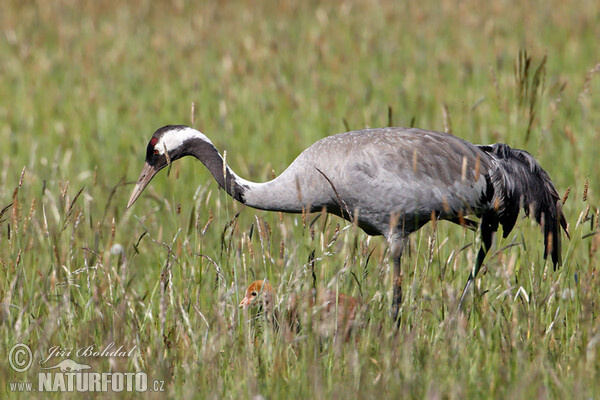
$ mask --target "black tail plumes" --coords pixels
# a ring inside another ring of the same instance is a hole
[[[568,236],[566,219],[562,211],[562,202],[549,176],[529,153],[523,150],[513,149],[504,144],[495,144],[487,146],[478,146],[489,155],[496,168],[492,171],[491,178],[494,189],[493,205],[499,222],[503,226],[504,238],[508,235],[514,226],[521,207],[527,216],[532,213],[536,220],[541,225],[544,235],[545,246],[544,259],[550,253],[555,268],[561,265],[561,237],[560,226]]]

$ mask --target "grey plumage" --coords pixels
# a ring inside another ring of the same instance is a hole
[[[527,216],[530,211],[543,228],[545,241],[544,257],[550,254],[555,265],[560,265],[560,226],[566,231],[566,221],[561,209],[561,202],[549,176],[529,153],[501,144],[477,146],[449,134],[412,128],[390,128],[368,129],[338,134],[321,139],[301,153],[286,170],[273,180],[263,183],[250,182],[240,177],[224,164],[222,157],[208,138],[200,132],[186,126],[166,126],[156,131],[147,149],[146,163],[128,204],[132,205],[155,174],[170,162],[190,154],[203,162],[220,185],[235,199],[251,207],[266,210],[289,212],[316,211],[323,209],[356,223],[369,235],[384,235],[389,241],[394,262],[394,293],[393,314],[396,319],[401,298],[401,280],[400,259],[406,238],[433,218],[447,220],[473,228],[474,223],[464,218],[468,215],[479,216],[483,243],[465,290],[478,271],[492,242],[492,235],[501,224],[505,237],[511,231],[521,207]]]

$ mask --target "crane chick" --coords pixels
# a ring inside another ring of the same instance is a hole
[[[317,332],[322,336],[341,336],[347,341],[356,327],[358,320],[359,301],[354,297],[328,289],[318,290],[313,289],[298,295],[292,293],[285,307],[285,311],[282,320],[275,307],[276,295],[274,289],[269,283],[262,280],[256,280],[248,286],[239,306],[242,308],[259,307],[276,326],[283,329],[284,338],[290,340],[293,332],[299,331],[300,321],[310,321]]]

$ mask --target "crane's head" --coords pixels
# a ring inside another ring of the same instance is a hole
[[[272,312],[275,293],[271,285],[267,282],[261,280],[257,280],[250,284],[246,290],[245,296],[240,303],[239,307],[246,308],[252,306],[257,306],[264,305],[265,311]]]
[[[192,128],[182,125],[167,125],[157,130],[154,134],[147,146],[145,163],[138,180],[128,202],[127,209],[134,203],[155,175],[170,163],[186,155],[190,155],[190,148],[199,140],[206,143],[211,143],[209,139],[202,133]]]

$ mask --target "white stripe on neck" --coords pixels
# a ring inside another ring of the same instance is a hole
[[[212,144],[212,142],[203,134],[197,130],[189,127],[185,127],[180,129],[178,128],[165,132],[156,144],[154,149],[158,150],[159,154],[164,154],[166,148],[169,152],[182,146],[184,142],[188,140],[193,138],[197,138],[205,141]]]

